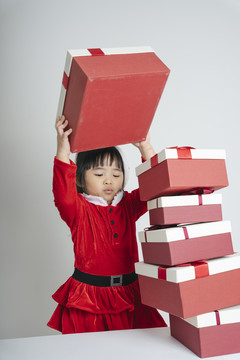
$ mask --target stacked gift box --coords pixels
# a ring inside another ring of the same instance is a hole
[[[151,227],[139,233],[139,239],[141,243],[144,262],[135,263],[136,270],[138,274],[142,300],[144,304],[166,311],[170,314],[171,335],[177,339],[201,357],[205,357],[240,352],[239,334],[240,326],[240,254],[233,252],[230,221],[222,221],[222,196],[214,191],[228,186],[224,150],[202,150],[185,147],[183,148],[170,148],[164,150],[139,166],[135,171],[138,177],[141,199],[147,201]]]

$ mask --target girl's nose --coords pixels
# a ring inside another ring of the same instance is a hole
[[[111,178],[110,177],[106,177],[108,178],[105,178],[104,183],[107,184],[111,184],[112,182]]]

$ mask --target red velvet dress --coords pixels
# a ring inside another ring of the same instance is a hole
[[[74,246],[75,262],[74,266],[83,272],[96,275],[110,276],[131,273],[134,269],[134,263],[138,261],[138,253],[135,224],[138,218],[147,211],[146,202],[140,201],[138,189],[130,193],[125,192],[121,201],[115,206],[107,206],[95,205],[86,200],[82,195],[77,193],[75,181],[76,166],[72,161],[70,165],[55,158],[54,165],[53,189],[55,204],[62,218],[70,228]],[[49,326],[65,334],[71,333],[157,327],[166,326],[165,322],[156,309],[141,304],[138,280],[128,286],[99,287],[83,283],[70,277],[54,294],[53,299],[59,304],[48,323]]]

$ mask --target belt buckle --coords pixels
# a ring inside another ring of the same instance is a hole
[[[123,281],[123,275],[118,275],[114,276],[111,276],[110,286],[121,286]]]

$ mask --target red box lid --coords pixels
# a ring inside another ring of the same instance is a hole
[[[96,49],[68,50],[67,55],[58,109],[58,116],[64,115],[69,122],[69,126],[73,129],[70,139],[71,152],[76,152],[142,141],[146,136],[152,121],[170,71],[156,55],[150,47],[136,47],[132,48]]]

